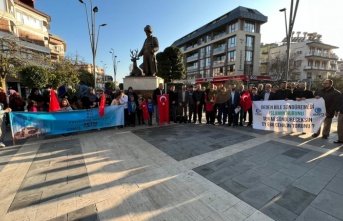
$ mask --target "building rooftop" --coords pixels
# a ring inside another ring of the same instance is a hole
[[[199,37],[223,25],[236,20],[240,18],[249,19],[247,20],[257,21],[261,23],[262,24],[266,22],[268,18],[258,11],[256,10],[240,6],[223,15],[196,30],[177,40],[171,45],[174,46],[179,46],[191,40]]]

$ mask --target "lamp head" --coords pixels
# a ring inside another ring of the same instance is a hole
[[[98,7],[96,5],[93,9],[94,14],[95,13],[98,12]]]
[[[85,4],[82,0],[79,0],[80,3]]]
[[[106,26],[108,24],[102,24],[99,26]]]
[[[278,10],[281,12],[286,11],[286,8],[284,8],[282,9]]]

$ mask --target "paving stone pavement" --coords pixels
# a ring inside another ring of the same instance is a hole
[[[181,124],[174,124],[157,128],[145,126],[117,130],[111,129],[76,134],[66,137],[53,136],[47,139],[41,138],[29,140],[19,145],[7,147],[0,150],[0,220],[122,220],[176,220],[185,221],[190,220],[203,221],[230,220],[343,220],[343,156],[341,147],[332,143],[338,134],[332,133],[329,140],[313,139],[310,135],[277,133],[255,130],[249,127],[228,127],[207,125]]]

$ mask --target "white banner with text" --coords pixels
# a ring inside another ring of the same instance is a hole
[[[253,128],[255,129],[268,130],[278,132],[295,132],[316,133],[320,127],[326,116],[326,110],[324,101],[321,97],[320,99],[309,99],[301,101],[286,100],[264,101],[254,101],[252,106],[253,120]]]

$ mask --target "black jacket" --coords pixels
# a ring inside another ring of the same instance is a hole
[[[319,96],[323,98],[325,102],[326,111],[329,115],[328,117],[333,119],[335,111],[338,109],[339,102],[341,95],[341,93],[333,87],[331,87],[331,88],[327,90],[323,89],[315,93],[315,96]]]

